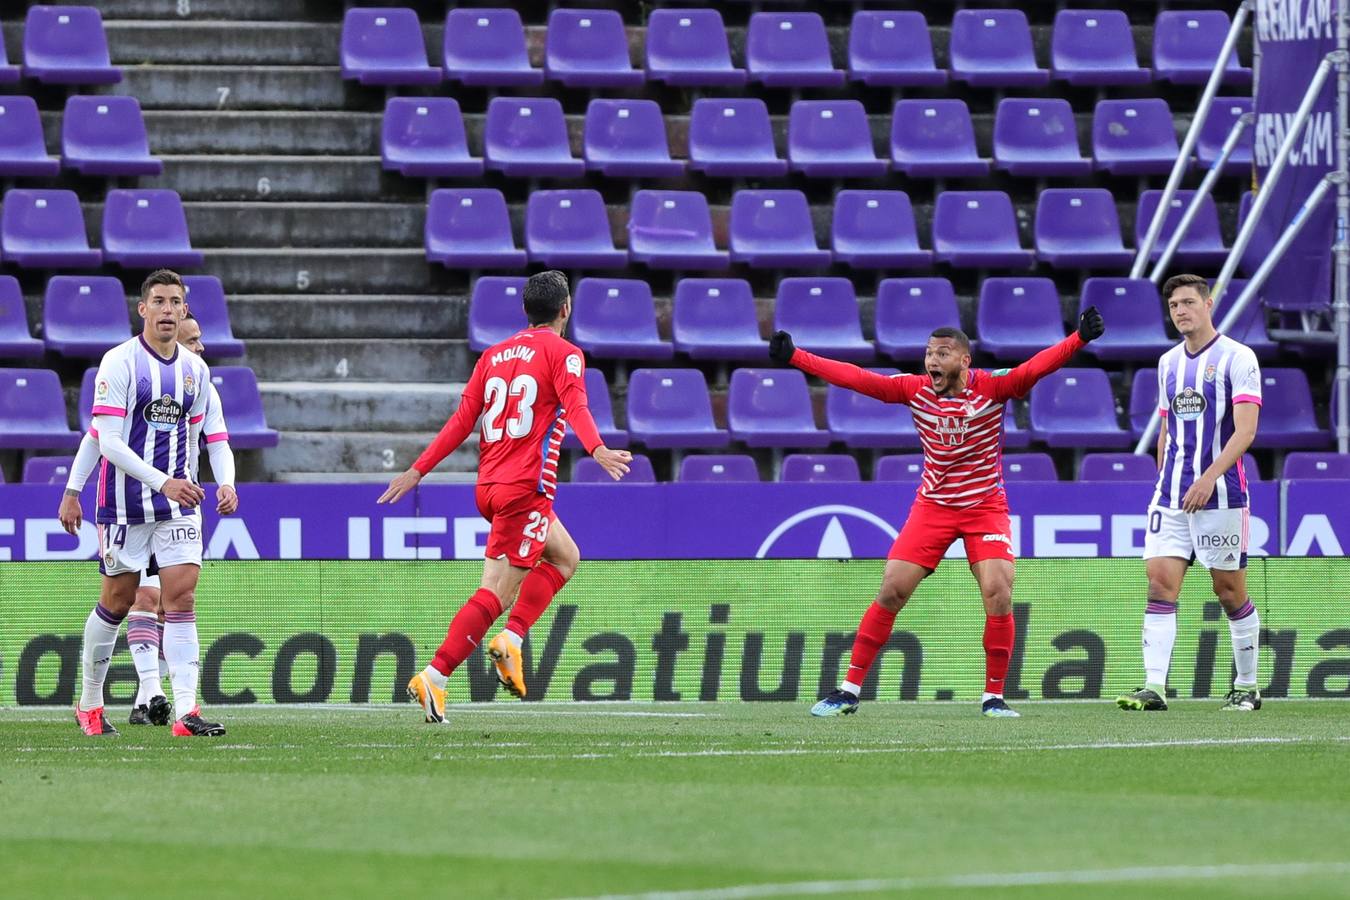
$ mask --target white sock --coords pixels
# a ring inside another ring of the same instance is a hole
[[[1235,613],[1229,615],[1229,626],[1236,672],[1234,687],[1255,689],[1257,685],[1259,653],[1259,642],[1260,620],[1255,607],[1249,599],[1244,606]]]
[[[96,605],[86,620],[82,649],[82,691],[78,708],[87,710],[104,706],[103,690],[106,675],[122,621],[122,617],[116,617],[100,605]]]
[[[983,703],[995,698],[1002,699],[1003,695],[989,692],[984,692],[982,695],[982,703]]]
[[[159,639],[159,650],[158,654],[159,666],[159,677],[161,682],[169,677],[168,665],[163,651],[164,631],[164,622],[157,622],[157,628]]]
[[[1147,604],[1142,633],[1143,655],[1147,686],[1165,697],[1166,680],[1176,636],[1176,602],[1149,600]]]
[[[448,683],[448,675],[442,673],[437,670],[431,665],[427,665],[423,671],[423,673],[437,689],[445,690]]]
[[[505,628],[502,633],[506,635],[508,641],[517,649],[521,648],[523,641],[523,637],[509,628]]]
[[[853,682],[845,680],[841,685],[840,689],[856,697],[860,696],[861,687]]]
[[[138,677],[139,685],[134,706],[148,705],[150,699],[163,693],[159,675],[160,635],[155,613],[132,611],[126,619],[128,645]]]
[[[199,674],[199,642],[194,612],[170,612],[166,614],[164,649],[172,684],[175,718],[182,718],[196,707],[197,690]]]

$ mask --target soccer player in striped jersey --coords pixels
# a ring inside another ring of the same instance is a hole
[[[504,630],[493,639],[488,649],[502,684],[518,697],[526,695],[520,648],[526,632],[571,577],[579,561],[579,549],[553,511],[559,452],[566,426],[571,426],[586,450],[615,481],[628,472],[631,453],[605,447],[587,405],[582,351],[562,337],[572,311],[567,276],[553,269],[530,277],[522,299],[528,327],[483,352],[463,391],[458,408],[435,439],[410,469],[395,478],[377,502],[395,503],[468,437],[481,415],[476,501],[481,514],[491,523],[481,586],[457,613],[431,663],[408,683],[408,696],[421,706],[426,723],[445,722],[445,691],[449,676],[472,652],[505,608],[514,607]]]
[[[1103,319],[1094,306],[1083,312],[1077,332],[1015,368],[987,371],[970,369],[970,344],[959,328],[939,328],[931,334],[925,353],[926,374],[886,376],[794,348],[790,334],[780,331],[772,335],[770,352],[775,361],[788,363],[831,384],[855,390],[881,400],[910,406],[924,450],[923,479],[908,517],[888,556],[880,592],[863,616],[856,635],[847,675],[838,689],[812,707],[812,715],[827,716],[856,712],[863,682],[876,656],[889,640],[897,614],[955,541],[961,539],[985,605],[986,682],[981,704],[984,716],[1017,717],[1002,694],[1016,634],[1011,605],[1014,565],[1009,512],[1002,481],[1001,462],[1003,412],[1007,400],[1024,397],[1039,379],[1063,366],[1082,346],[1104,333]]]
[[[1116,699],[1122,709],[1152,711],[1166,710],[1166,681],[1176,634],[1177,601],[1188,565],[1195,559],[1209,570],[1214,591],[1227,615],[1236,674],[1222,710],[1247,712],[1262,707],[1257,682],[1260,619],[1245,586],[1249,516],[1249,499],[1242,457],[1255,438],[1262,399],[1262,381],[1258,362],[1251,348],[1217,332],[1212,320],[1213,302],[1206,279],[1188,273],[1170,278],[1162,287],[1169,313],[1184,341],[1160,357],[1158,414],[1166,420],[1157,443],[1159,478],[1148,511],[1144,553],[1148,583],[1142,640],[1146,687]]]

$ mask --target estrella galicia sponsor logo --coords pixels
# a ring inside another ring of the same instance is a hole
[[[145,421],[153,428],[159,431],[171,431],[177,427],[183,416],[183,407],[173,397],[166,393],[157,400],[153,401],[145,406],[143,414]]]
[[[1171,403],[1171,411],[1173,415],[1184,421],[1193,421],[1201,417],[1207,408],[1207,403],[1203,394],[1191,387],[1186,387],[1183,391],[1174,396]]]

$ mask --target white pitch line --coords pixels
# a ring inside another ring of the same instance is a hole
[[[722,888],[601,895],[573,900],[751,900],[757,898],[864,893],[899,892],[946,888],[999,888],[1077,884],[1105,884],[1130,882],[1226,879],[1241,877],[1282,877],[1350,873],[1350,862],[1299,862],[1287,863],[1188,866],[1161,866],[1112,869],[973,874],[949,876],[850,880],[741,885]]]

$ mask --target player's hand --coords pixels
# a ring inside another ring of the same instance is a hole
[[[222,515],[229,515],[237,511],[239,504],[239,500],[236,491],[232,486],[226,485],[217,486],[216,496],[217,500],[217,512]]]
[[[1216,479],[1203,475],[1194,482],[1183,497],[1182,508],[1187,513],[1194,513],[1204,508],[1213,494],[1216,484]]]
[[[69,535],[76,536],[82,524],[82,509],[78,493],[63,495],[58,511],[58,518],[63,528]]]
[[[595,460],[610,476],[613,480],[618,481],[629,472],[629,464],[632,459],[632,454],[625,450],[615,450],[608,448],[602,444],[593,452],[592,456]]]
[[[1105,328],[1103,319],[1098,309],[1094,305],[1081,313],[1077,334],[1085,342],[1089,342],[1103,335]]]
[[[196,508],[205,498],[205,492],[201,487],[185,479],[171,478],[165,482],[161,489],[163,495],[176,502],[184,509]]]
[[[780,330],[774,332],[769,343],[769,355],[773,361],[783,364],[790,364],[795,348],[791,334]]]
[[[377,500],[378,504],[395,503],[418,485],[424,475],[414,468],[410,468],[393,479],[387,489]]]

